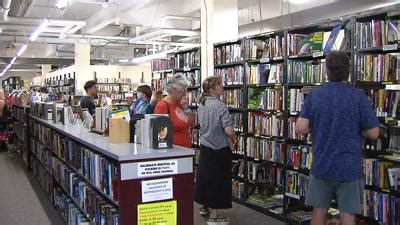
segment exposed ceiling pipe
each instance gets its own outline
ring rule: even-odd
[[[7,32],[7,30],[16,30],[19,32],[23,31],[28,32],[30,32],[38,28],[36,27],[38,26],[25,25],[7,24],[0,24],[0,29],[2,29],[6,34]],[[47,27],[44,31],[44,32],[55,33],[59,33],[63,32],[63,28],[61,27]]]
[[[163,36],[163,37],[167,36],[171,36],[175,35],[180,36],[193,36],[200,35],[200,32],[196,31],[189,30],[173,29],[159,29],[136,37],[131,39],[130,42],[130,43],[134,43],[139,41],[143,41],[156,38],[156,37]]]
[[[3,20],[7,20],[8,14],[10,10],[11,4],[11,0],[3,0],[3,6],[2,4],[3,12]]]
[[[2,20],[1,19],[0,24],[17,24],[32,25],[36,25],[36,26],[42,23],[43,22],[43,18],[39,18],[19,17],[13,17],[9,16],[8,18],[7,16],[7,20]],[[49,23],[49,26],[56,26],[60,27],[71,26],[85,26],[86,22],[85,21],[75,20],[60,20],[48,19]]]

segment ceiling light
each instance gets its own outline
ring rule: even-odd
[[[57,4],[56,5],[57,8],[59,9],[66,8],[68,3],[68,0],[58,0]]]
[[[13,65],[15,61],[16,61],[17,57],[13,57],[9,64],[11,67],[12,63]]]
[[[310,2],[310,0],[288,0],[289,3],[294,4],[302,4]]]
[[[25,43],[24,46],[23,44],[19,50],[18,49],[17,55],[18,57],[22,55],[25,50],[27,49],[27,45]]]
[[[47,19],[45,19],[40,25],[35,32],[31,34],[30,38],[29,38],[31,42],[35,41],[38,36],[46,29],[49,24],[49,20]]]
[[[8,70],[11,66],[11,64],[7,64],[7,65],[4,70],[3,72]]]

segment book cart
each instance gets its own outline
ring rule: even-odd
[[[108,138],[87,131],[74,125],[64,125],[41,119],[41,113],[34,110],[33,114],[29,115],[30,145],[30,161],[33,172],[55,207],[60,213],[66,224],[149,224],[155,222],[169,224],[193,224],[193,150],[175,146],[173,149],[159,150],[144,148],[139,144],[129,143],[109,143]]]

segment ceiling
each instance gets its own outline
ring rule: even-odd
[[[65,6],[61,8],[56,7],[58,0],[0,0],[0,5],[11,3],[9,10],[0,10],[9,17],[5,20],[0,13],[0,57],[13,57],[19,47],[24,43],[28,43],[28,48],[20,58],[63,59],[74,59],[74,43],[91,43],[91,58],[106,63],[118,63],[118,59],[133,58],[136,51],[151,53],[179,47],[189,47],[200,43],[200,14],[201,0],[68,0]],[[239,12],[239,26],[246,26],[257,23],[260,19],[265,20],[283,15],[301,11],[343,0],[309,0],[307,4],[301,4],[289,3],[293,0],[237,0]],[[29,42],[29,37],[43,21],[45,17],[49,19],[49,25],[34,42]],[[40,65],[35,61],[32,65],[32,75],[40,72]],[[25,64],[22,69],[29,70],[29,60],[24,60]],[[59,63],[53,66],[64,66],[62,59]],[[13,66],[7,74],[13,74]]]

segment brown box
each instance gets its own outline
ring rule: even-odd
[[[110,142],[113,143],[129,143],[130,139],[130,130],[129,122],[123,119],[119,118],[110,118],[109,121],[109,134]]]

